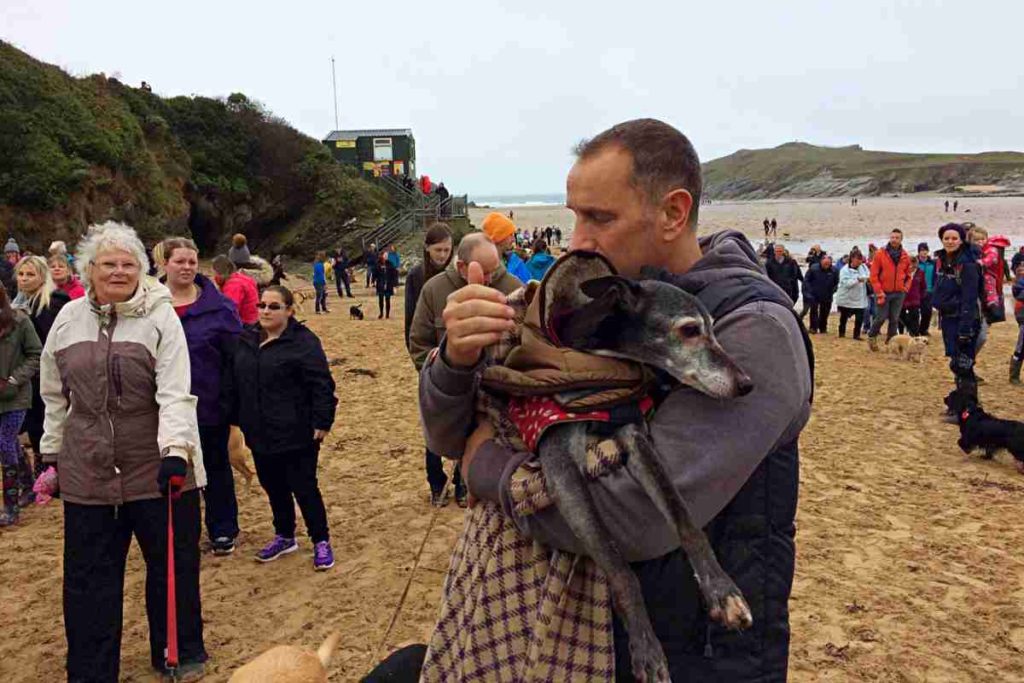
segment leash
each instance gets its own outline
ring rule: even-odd
[[[176,672],[179,662],[177,622],[176,599],[176,587],[174,541],[173,500],[180,496],[180,490],[184,483],[184,477],[176,476],[170,478],[168,485],[167,506],[168,525],[167,530],[167,625],[167,643],[165,653],[165,668],[172,680],[176,680]]]

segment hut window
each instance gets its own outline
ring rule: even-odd
[[[373,138],[374,157],[374,161],[391,161],[393,158],[392,138]]]

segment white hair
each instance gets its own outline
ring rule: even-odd
[[[86,235],[79,243],[75,258],[75,265],[81,280],[87,289],[91,289],[92,284],[88,272],[100,252],[112,250],[121,250],[130,253],[138,264],[141,271],[140,276],[147,273],[150,265],[148,256],[142,243],[134,229],[125,224],[107,220],[107,223],[90,225]]]
[[[52,255],[59,254],[67,254],[67,247],[65,242],[60,240],[56,240],[50,243],[48,250],[48,253]]]

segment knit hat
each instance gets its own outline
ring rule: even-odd
[[[917,249],[919,251],[924,250],[929,251],[929,246],[926,242],[922,242],[918,244]]]
[[[5,253],[15,252],[20,254],[20,250],[19,246],[12,236],[11,238],[8,239],[4,249]]]
[[[963,225],[955,223],[949,223],[942,226],[938,231],[938,235],[941,240],[946,231],[953,230],[957,232],[962,242],[966,242],[966,231]]]
[[[512,236],[516,230],[514,223],[506,216],[500,213],[492,212],[485,217],[482,223],[482,227],[483,231],[491,242],[497,244]]]

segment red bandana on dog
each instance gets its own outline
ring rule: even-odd
[[[611,410],[600,410],[584,412],[568,411],[549,396],[528,396],[526,397],[513,397],[509,400],[508,413],[510,420],[516,425],[525,444],[530,452],[536,452],[537,445],[546,429],[553,425],[568,422],[590,422],[609,423],[619,416]],[[639,416],[645,415],[653,408],[654,402],[650,396],[645,396],[638,402]]]

